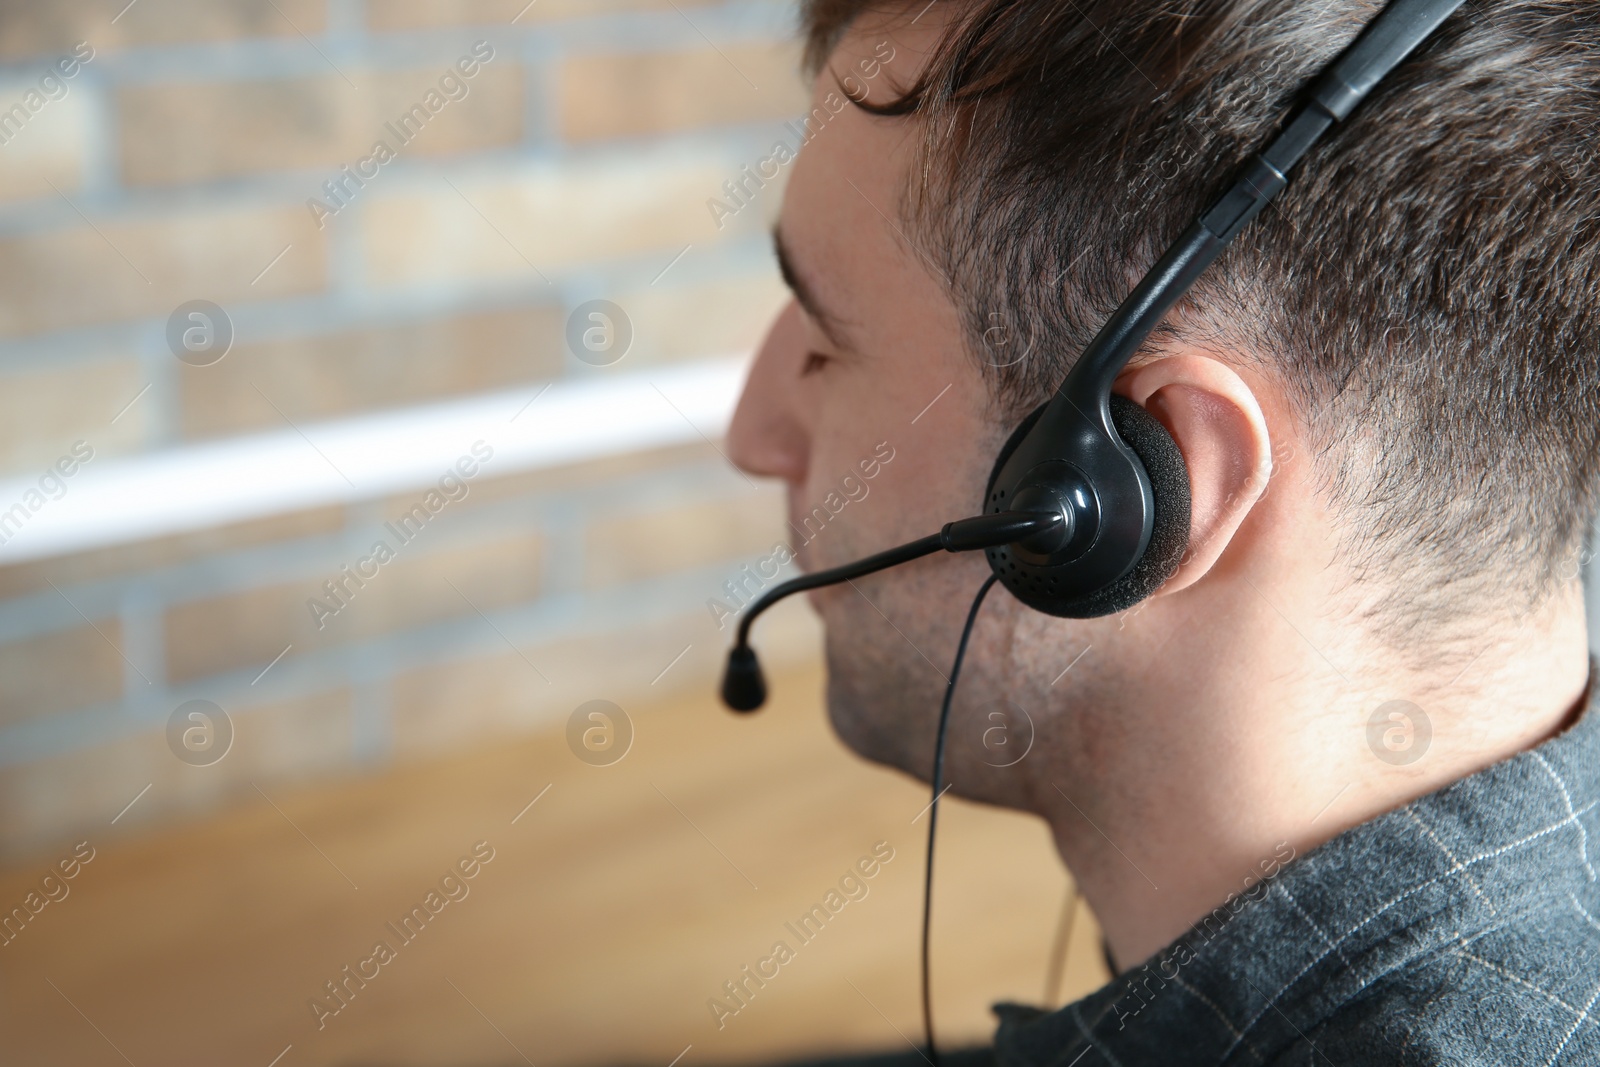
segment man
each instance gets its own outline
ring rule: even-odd
[[[1120,616],[1051,619],[996,590],[981,610],[952,713],[946,780],[957,795],[1039,813],[1101,925],[1116,980],[1057,1013],[1003,1004],[994,1057],[1003,1064],[1571,1064],[1600,1062],[1600,729],[1577,563],[1600,479],[1600,187],[1590,132],[1600,109],[1600,4],[1467,3],[1308,159],[1284,196],[1251,226],[1122,373],[1114,387],[1163,423],[1181,450],[1193,489],[1189,551],[1158,593]],[[923,535],[977,510],[995,455],[1011,430],[1055,385],[1110,309],[1275,127],[1297,91],[1375,12],[1370,2],[951,0],[905,4],[809,0],[802,6],[814,92],[810,139],[793,165],[775,235],[792,300],[760,350],[728,435],[732,459],[747,472],[783,478],[805,569],[830,567]],[[859,754],[929,780],[937,712],[966,606],[988,571],[979,553],[937,556],[811,596],[827,627],[828,709],[837,733]],[[895,450],[867,498],[824,528],[803,528],[804,516],[884,441]],[[995,727],[1017,744],[1000,756]]]

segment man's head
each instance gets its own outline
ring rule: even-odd
[[[1591,165],[1600,81],[1600,31],[1587,4],[1469,4],[1308,160],[1287,194],[1244,233],[1119,378],[1116,391],[1143,405],[1173,433],[1194,485],[1190,551],[1158,595],[1120,618],[1047,620],[997,592],[984,612],[952,731],[952,779],[960,793],[1038,808],[1050,781],[1005,767],[994,726],[1025,742],[1019,707],[1060,767],[1126,745],[1152,700],[1182,706],[1186,686],[1227,691],[1289,674],[1308,692],[1341,682],[1352,707],[1329,712],[1335,737],[1357,711],[1402,682],[1411,700],[1433,692],[1482,652],[1486,628],[1574,598],[1574,558],[1596,501],[1600,407],[1600,177]],[[762,350],[730,436],[737,462],[789,480],[792,530],[808,567],[833,565],[902,542],[976,510],[995,452],[1014,424],[1055,386],[1109,311],[1280,120],[1298,88],[1373,16],[1375,4],[1192,0],[1182,5],[1040,0],[948,0],[930,5],[813,0],[803,6],[814,89],[811,135],[792,171],[777,234],[795,295]],[[831,715],[842,736],[863,753],[925,776],[933,716],[965,606],[987,570],[982,559],[942,557],[813,596],[827,624]],[[871,497],[833,513],[825,495],[882,441],[895,451]],[[1254,749],[1236,733],[1271,724],[1263,710],[1219,727],[1218,753],[1247,775]],[[1359,720],[1329,759],[1361,759]],[[832,521],[804,524],[820,505]],[[1146,763],[1167,757],[1154,738]]]

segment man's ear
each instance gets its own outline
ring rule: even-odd
[[[1189,544],[1176,573],[1155,594],[1173,593],[1196,582],[1216,563],[1250,510],[1264,492],[1272,473],[1272,448],[1262,409],[1250,387],[1230,366],[1197,349],[1182,349],[1127,369],[1117,378],[1113,391],[1140,404],[1168,430],[1183,455],[1191,485],[1191,523]]]

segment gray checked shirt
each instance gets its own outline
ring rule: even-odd
[[[1529,1067],[1600,1065],[1600,712],[1596,710],[1600,661],[1592,654],[1585,709],[1561,735],[1346,832],[1286,865],[1233,908],[1220,909],[1150,960],[1081,1000],[1053,1012],[1003,1003],[992,1061],[1000,1067],[1150,1067],[1443,1065]]]

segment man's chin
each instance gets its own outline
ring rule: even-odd
[[[944,685],[936,680],[932,684],[889,666],[864,662],[858,647],[841,653],[830,639],[827,656],[827,710],[832,730],[845,746],[864,759],[899,771],[921,783],[931,782],[937,718]],[[954,796],[1003,807],[1031,810],[1029,777],[1034,765],[1002,759],[1000,749],[985,749],[983,742],[998,730],[990,713],[957,702],[947,736],[944,783]],[[1032,723],[1030,719],[1025,745],[1032,749]]]
[[[905,698],[893,699],[880,686],[859,684],[855,674],[859,669],[841,662],[829,651],[827,676],[827,706],[830,723],[836,735],[850,749],[863,758],[904,772],[920,780],[929,780],[928,759],[917,756],[928,748],[917,739],[907,736]]]

